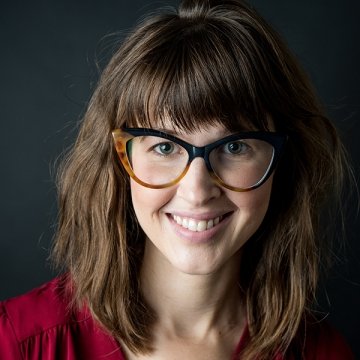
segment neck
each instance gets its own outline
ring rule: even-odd
[[[215,272],[208,274],[195,275],[182,272],[172,266],[165,257],[160,257],[158,251],[151,242],[147,241],[145,249],[144,259],[141,271],[141,285],[145,298],[157,315],[157,325],[163,328],[174,336],[185,338],[190,337],[201,339],[205,338],[211,334],[230,331],[235,328],[243,327],[245,319],[240,290],[238,283],[239,275],[240,253],[236,254],[223,266]]]

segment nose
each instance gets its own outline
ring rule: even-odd
[[[221,195],[222,190],[219,185],[217,185],[210,175],[205,163],[204,159],[197,157],[192,161],[188,170],[186,174],[183,179],[179,182],[177,190],[177,194],[182,198],[192,205],[198,207],[204,205],[211,200]]]

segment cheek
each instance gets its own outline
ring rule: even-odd
[[[248,192],[242,193],[229,194],[229,197],[232,196],[231,201],[235,204],[238,209],[237,221],[234,225],[233,232],[241,234],[240,238],[242,243],[244,243],[255,233],[262,223],[268,209],[270,198],[272,185],[272,181],[268,181],[259,188]]]
[[[232,200],[236,205],[238,209],[238,214],[230,229],[233,234],[237,234],[237,245],[242,246],[254,235],[261,225],[268,209],[269,205],[271,190],[271,182],[267,182],[259,188],[245,193],[237,193]]]
[[[255,209],[262,210],[262,213],[265,215],[269,205],[271,195],[272,183],[270,181],[266,183],[261,187],[255,190],[254,191],[254,196],[252,200],[250,202],[250,206]]]
[[[236,204],[238,208],[244,210],[248,209],[250,211],[260,211],[260,213],[266,213],[269,205],[271,193],[272,185],[272,177],[267,182],[260,187],[254,190],[248,192],[242,193],[236,193],[232,195],[232,199],[232,201]]]
[[[153,189],[147,188],[137,183],[131,179],[130,186],[133,206],[136,214],[141,224],[141,220],[147,217],[152,216],[160,209],[171,199],[172,195],[170,189]]]

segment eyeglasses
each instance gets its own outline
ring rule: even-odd
[[[209,173],[215,182],[228,189],[239,192],[248,191],[259,187],[269,178],[277,163],[286,139],[286,135],[274,132],[241,132],[227,136],[205,146],[198,147],[188,143],[174,136],[161,131],[143,128],[125,128],[121,130],[117,129],[112,132],[116,150],[123,165],[128,174],[138,183],[146,187],[154,189],[162,189],[176,184],[184,177],[188,170],[192,161],[197,157],[203,158]]]

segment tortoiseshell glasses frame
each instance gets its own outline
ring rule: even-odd
[[[279,159],[285,143],[288,137],[282,133],[274,132],[261,131],[241,132],[229,135],[216,141],[201,147],[196,146],[165,132],[147,128],[124,128],[112,130],[112,134],[116,150],[121,162],[129,176],[142,186],[154,189],[163,189],[177,184],[186,174],[192,161],[197,157],[203,158],[210,175],[215,182],[225,188],[238,192],[243,192],[255,189],[262,185],[270,176],[274,170]],[[263,141],[269,144],[273,147],[273,151],[271,161],[265,172],[259,181],[251,186],[244,188],[235,187],[225,183],[214,171],[209,158],[211,151],[232,141],[242,140],[240,139],[255,139]],[[162,138],[177,144],[187,151],[188,155],[188,159],[186,165],[181,173],[172,180],[165,183],[156,185],[147,183],[137,177],[132,168],[128,154],[129,150],[128,145],[131,140],[137,137],[143,137],[149,136]]]

